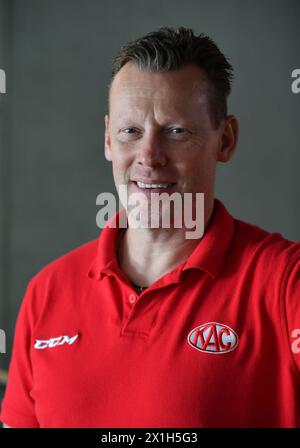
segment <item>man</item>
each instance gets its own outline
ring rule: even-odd
[[[109,110],[105,118],[105,157],[111,161],[116,189],[126,185],[129,198],[135,193],[144,193],[145,200],[140,205],[140,214],[145,216],[153,200],[150,193],[193,194],[192,209],[196,211],[196,193],[204,193],[204,235],[196,239],[186,237],[186,225],[167,227],[131,226],[127,207],[128,228],[104,227],[98,241],[92,241],[51,263],[31,280],[19,313],[6,393],[2,406],[1,420],[11,427],[293,427],[300,423],[300,360],[297,340],[300,334],[300,245],[232,217],[221,202],[214,197],[216,165],[231,159],[237,144],[238,124],[235,116],[227,114],[226,102],[230,89],[232,67],[211,39],[203,35],[195,36],[189,28],[162,28],[123,47],[113,64],[113,78],[109,94]],[[120,211],[114,218],[116,223],[122,215]]]

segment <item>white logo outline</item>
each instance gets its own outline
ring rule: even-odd
[[[34,349],[42,350],[48,348],[52,348],[66,344],[71,345],[78,339],[79,335],[78,333],[71,337],[67,335],[63,335],[61,336],[48,339],[49,340],[35,339]]]
[[[229,353],[235,350],[239,344],[239,338],[237,334],[232,328],[225,324],[218,322],[213,321],[211,322],[207,322],[196,326],[188,333],[187,340],[188,344],[194,349],[199,351],[203,353],[213,354],[216,355]],[[195,330],[202,327],[206,326],[210,326],[208,325],[215,325],[228,329],[235,338],[235,342],[231,348],[227,350],[219,351],[201,349],[195,345],[193,345],[190,341],[190,337]]]

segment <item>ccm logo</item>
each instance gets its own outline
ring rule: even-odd
[[[233,350],[237,347],[238,341],[238,336],[231,328],[226,325],[220,323],[214,322],[210,322],[201,325],[195,328],[189,333],[188,338],[188,343],[194,348],[202,352],[213,354],[222,354],[227,353]]]
[[[74,335],[76,336],[71,337],[64,335],[66,336],[60,336],[55,338],[51,338],[48,340],[38,340],[37,338],[35,343],[34,348],[39,349],[52,348],[56,346],[60,346],[66,343],[70,345],[73,344],[78,337],[78,334]]]

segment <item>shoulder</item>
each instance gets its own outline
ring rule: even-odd
[[[67,291],[78,291],[85,286],[88,276],[89,270],[97,255],[98,243],[98,238],[84,244],[70,251],[54,260],[45,266],[31,278],[28,283],[23,303],[28,305],[33,313],[47,302],[56,300],[57,296],[64,297]]]
[[[256,225],[248,223],[238,219],[234,219],[235,229],[233,240],[233,247],[236,252],[239,252],[241,257],[250,259],[256,263],[264,265],[266,270],[273,269],[284,271],[289,264],[295,262],[300,259],[300,242],[295,242],[288,239],[278,232],[269,232]]]
[[[70,251],[54,260],[45,266],[33,277],[31,281],[33,282],[45,280],[51,277],[56,276],[60,277],[65,278],[66,275],[73,275],[82,271],[88,270],[90,265],[93,261],[97,254],[98,240],[99,239],[95,239],[84,244]]]

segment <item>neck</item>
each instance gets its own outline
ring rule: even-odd
[[[134,285],[149,286],[161,277],[186,261],[199,243],[200,239],[187,239],[185,235],[186,229],[168,229],[130,228],[130,227],[121,233],[118,248],[118,257],[120,267]],[[204,231],[205,232],[213,213],[213,207],[205,214]]]

